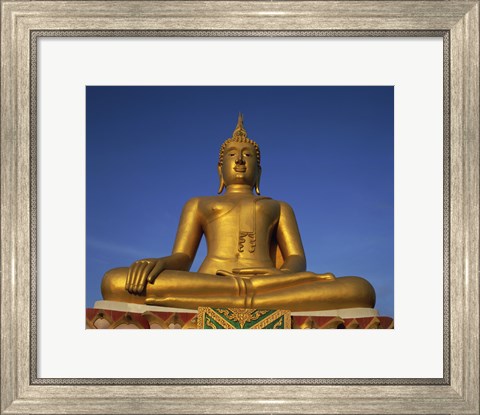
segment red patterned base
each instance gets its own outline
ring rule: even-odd
[[[106,310],[86,308],[86,329],[197,329],[197,314],[191,313],[167,312],[152,312],[136,313],[120,311]],[[291,329],[394,329],[394,322],[392,318],[388,317],[340,318],[338,317],[318,316],[292,316]]]

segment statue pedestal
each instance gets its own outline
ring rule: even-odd
[[[207,307],[201,307],[197,310],[162,307],[110,301],[97,301],[93,309],[87,309],[86,322],[86,328],[91,329],[185,329],[208,328],[241,328],[320,329],[393,329],[393,319],[389,317],[378,316],[376,309],[361,308],[298,312],[291,313],[287,310],[269,310],[263,314],[257,310],[235,309],[219,309]],[[215,326],[206,327],[205,321],[216,315]],[[272,320],[271,324],[266,322],[268,318]],[[242,326],[240,322],[249,321]]]
[[[185,309],[154,306],[113,301],[108,301],[103,300],[95,302],[94,309],[98,309],[120,311],[132,313],[159,312],[164,312],[187,313],[197,314],[197,309]],[[341,318],[356,318],[377,317],[378,314],[377,310],[369,308],[351,308],[347,309],[340,309],[317,311],[292,312],[291,316],[301,316],[328,317],[335,316]]]

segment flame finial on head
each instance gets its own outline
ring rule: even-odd
[[[243,114],[239,112],[238,118],[237,125],[232,135],[232,139],[246,139],[247,137],[247,133],[243,125]]]

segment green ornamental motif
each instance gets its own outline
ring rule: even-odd
[[[198,312],[198,328],[205,329],[287,329],[291,328],[290,319],[290,312],[287,310],[270,310],[250,309],[228,308],[221,308],[199,307]]]

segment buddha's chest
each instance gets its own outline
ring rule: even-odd
[[[275,225],[278,221],[280,210],[278,202],[272,200],[268,198],[246,198],[244,199],[236,198],[231,199],[222,197],[217,197],[203,202],[200,206],[200,212],[203,220],[204,226],[212,230],[216,228],[222,228],[222,231],[228,230],[235,231],[249,232],[266,230]]]

